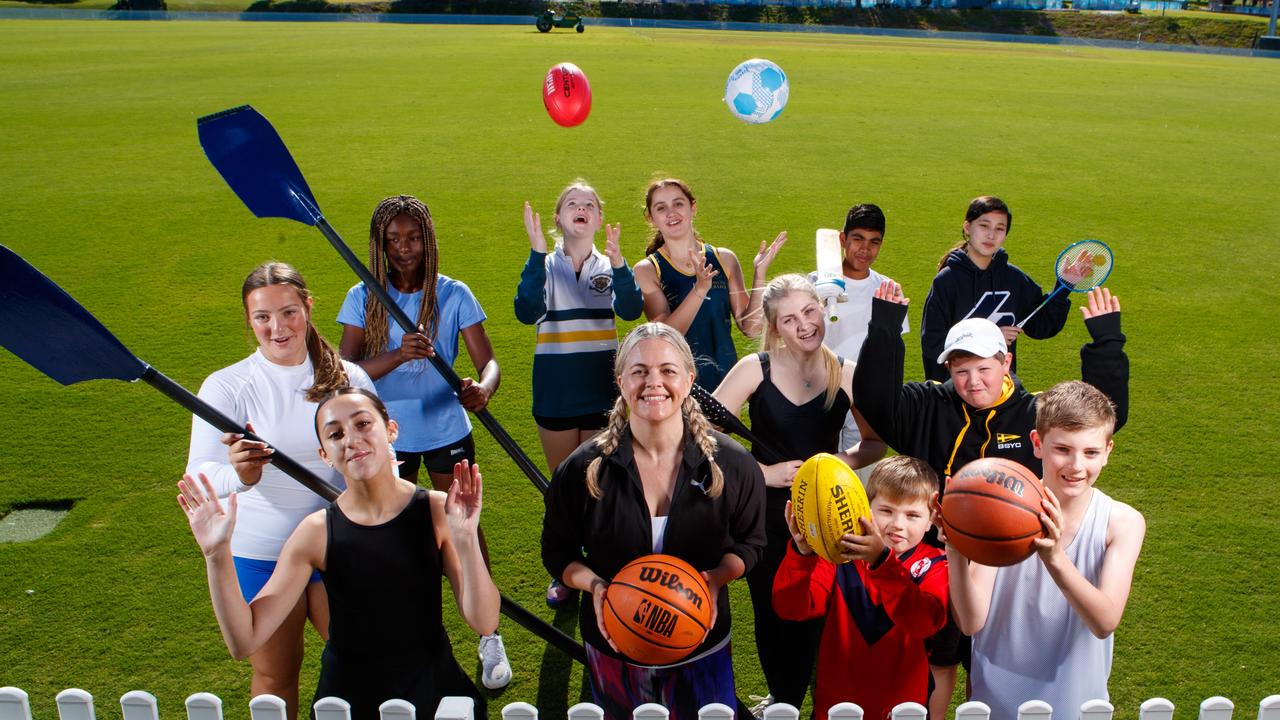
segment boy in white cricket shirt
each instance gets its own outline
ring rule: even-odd
[[[867,203],[853,206],[848,212],[840,238],[843,254],[842,269],[844,288],[835,283],[817,283],[816,272],[810,275],[824,301],[829,296],[845,295],[848,300],[830,305],[837,319],[826,318],[825,344],[837,354],[856,362],[867,333],[875,290],[888,278],[871,269],[882,247],[886,224],[884,213],[877,205]],[[840,440],[840,448],[849,448],[860,441],[860,434],[850,412],[846,417]],[[862,468],[860,475],[865,481],[874,466]],[[909,332],[909,321],[903,318],[902,334]]]

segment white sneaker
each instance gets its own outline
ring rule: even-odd
[[[486,689],[495,690],[508,686],[512,678],[512,670],[507,657],[502,639],[499,634],[495,633],[490,635],[482,636],[479,642],[479,656],[482,662],[482,683]]]
[[[757,719],[762,719],[766,708],[773,704],[774,700],[773,696],[770,694],[765,696],[749,695],[748,699],[756,703],[749,708],[749,712]]]

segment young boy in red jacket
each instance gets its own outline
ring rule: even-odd
[[[789,502],[784,512],[794,539],[775,577],[773,603],[779,616],[790,621],[826,617],[819,649],[814,717],[825,718],[831,705],[852,701],[863,708],[866,720],[884,720],[895,705],[907,701],[927,704],[932,685],[925,642],[945,624],[947,616],[948,580],[946,558],[941,550],[921,541],[931,522],[930,499],[937,487],[937,476],[923,460],[897,455],[878,464],[867,484],[873,521],[862,520],[863,535],[845,535],[841,542],[841,564],[834,564],[815,555],[797,529]]]

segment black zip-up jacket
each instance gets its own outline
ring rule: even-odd
[[[614,453],[602,460],[598,480],[604,496],[597,500],[589,495],[585,481],[587,465],[602,453],[593,442],[584,443],[556,469],[546,496],[542,541],[542,562],[553,578],[561,579],[570,562],[581,561],[607,582],[629,561],[653,553],[651,520],[634,460],[631,436],[626,432]],[[663,543],[663,553],[683,559],[700,572],[715,569],[727,552],[740,556],[749,572],[759,559],[765,546],[764,515],[764,476],[754,458],[735,441],[723,434],[712,431],[718,443],[716,458],[724,476],[724,490],[716,499],[706,495],[703,489],[710,481],[709,462],[686,431],[683,458],[674,487]],[[613,651],[598,630],[591,593],[582,593],[580,629],[583,640],[602,652],[616,658],[627,659]],[[722,588],[717,599],[717,620],[703,644],[691,654],[698,654],[715,646],[729,634],[731,620],[727,588]]]
[[[936,471],[941,482],[969,462],[982,457],[1001,457],[1019,462],[1041,477],[1042,463],[1034,456],[1029,434],[1036,424],[1035,394],[1028,392],[1015,377],[1007,380],[1013,384],[1011,395],[994,407],[978,409],[965,404],[950,382],[904,382],[903,369],[905,350],[899,331],[908,306],[875,299],[867,339],[862,348],[853,379],[855,405],[869,424],[894,451],[924,460]],[[1118,312],[1100,315],[1085,322],[1093,341],[1081,347],[1081,378],[1106,394],[1116,406],[1116,431],[1127,421],[1129,366]]]
[[[942,382],[948,380],[948,371],[936,360],[944,348],[946,335],[952,326],[969,317],[988,318],[1001,327],[1014,325],[1029,315],[1046,298],[1041,287],[1017,267],[1011,264],[1004,249],[997,250],[986,270],[977,267],[962,248],[948,254],[945,266],[935,277],[924,305],[921,327],[921,346],[926,379]],[[1046,339],[1057,335],[1065,325],[1071,307],[1070,293],[1062,292],[1057,295],[1027,323],[1023,330],[1027,336],[1036,339]],[[1008,349],[1015,354],[1011,372],[1016,374],[1016,341]]]

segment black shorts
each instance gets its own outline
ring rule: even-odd
[[[535,421],[540,428],[552,431],[568,431],[572,430],[585,431],[594,431],[601,430],[607,426],[609,413],[605,412],[565,417],[553,417],[534,415]]]
[[[963,666],[967,672],[970,668],[971,652],[971,638],[963,634],[949,611],[946,625],[927,641],[929,665],[951,667],[958,664]]]
[[[396,458],[403,463],[399,467],[399,472],[402,477],[415,475],[422,464],[428,471],[434,473],[452,473],[454,464],[465,459],[475,464],[475,446],[472,434],[468,435],[454,443],[438,448],[421,452],[396,451]]]

